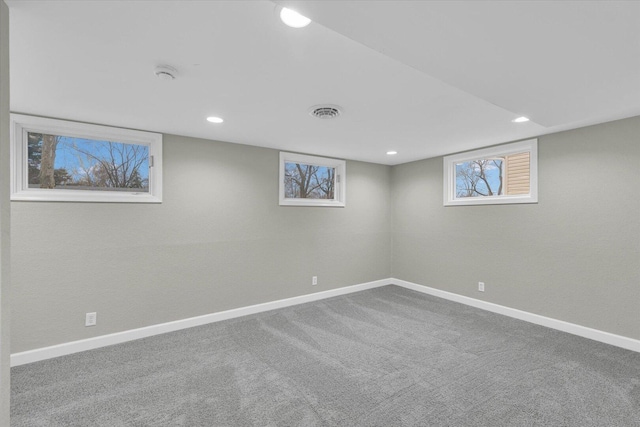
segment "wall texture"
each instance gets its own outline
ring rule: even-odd
[[[4,1],[0,0],[0,426],[4,427],[9,425],[10,373],[10,307],[9,303],[10,291],[10,214],[9,191],[9,89],[9,10]]]
[[[12,353],[135,328],[386,278],[391,276],[390,227],[390,166],[347,161],[347,204],[346,208],[282,207],[278,206],[278,151],[274,150],[191,138],[165,135],[163,148],[164,188],[162,204],[113,204],[12,202],[12,264],[13,272]],[[97,327],[84,327],[85,312],[97,312]],[[311,287],[312,275],[318,276],[319,285]]]
[[[392,167],[393,245],[393,276],[400,279],[640,340],[640,198],[637,193],[640,182],[640,117],[539,137],[539,203],[530,205],[459,206],[443,207],[443,158],[435,158]],[[477,292],[477,281],[486,282],[486,292]]]

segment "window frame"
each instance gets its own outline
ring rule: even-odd
[[[346,193],[346,161],[344,160],[308,155],[285,152],[280,152],[279,161],[279,206],[306,206],[329,207],[345,207]],[[285,163],[297,163],[335,168],[335,173],[336,179],[334,191],[335,195],[334,199],[316,199],[286,198],[284,181],[285,177]]]
[[[494,205],[495,204],[526,204],[538,202],[538,185],[537,144],[538,140],[536,138],[512,143],[445,156],[443,160],[444,206]],[[529,194],[519,195],[506,195],[473,197],[459,198],[456,195],[456,164],[467,161],[516,154],[523,152],[530,152],[530,157],[529,170],[530,180]]]
[[[98,125],[11,113],[11,136],[11,201],[90,202],[139,203],[162,203],[162,134]],[[121,143],[147,146],[149,155],[149,191],[143,193],[103,190],[48,189],[28,188],[28,152],[27,139],[28,133],[38,133],[103,141],[115,141]]]

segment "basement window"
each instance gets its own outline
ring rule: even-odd
[[[20,201],[114,202],[137,203],[160,203],[162,199],[162,135],[153,133],[15,114],[11,114],[11,160],[12,164],[11,183],[11,200]]]
[[[308,206],[345,207],[346,179],[346,162],[343,160],[281,152],[280,156],[279,189],[279,202],[281,206]]]
[[[537,139],[524,141],[487,148],[444,157],[444,206],[498,204],[537,203]]]

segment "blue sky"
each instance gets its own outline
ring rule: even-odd
[[[335,168],[328,167],[317,165],[308,165],[300,163],[303,168],[307,168],[310,166],[317,167],[316,177],[318,181],[314,179],[310,182],[312,188],[320,182],[325,181],[329,176],[329,171],[333,171]],[[300,192],[300,188],[290,181],[289,180],[291,186],[286,185],[285,192],[285,197],[291,198],[296,197]],[[292,177],[298,175],[296,165],[299,163],[289,162],[285,162],[285,168],[287,175]],[[325,198],[328,196],[320,190],[314,190],[309,196],[309,198]],[[285,178],[285,185],[288,180]]]
[[[496,194],[499,188],[500,184],[500,169],[494,166],[493,166],[485,170],[485,175],[491,187],[493,193]],[[464,182],[464,178],[458,177],[458,173],[460,169],[467,167],[470,162],[465,162],[463,163],[456,164],[456,195],[460,191],[464,191],[465,187]],[[486,192],[486,186],[483,181],[478,187],[479,191]]]
[[[83,159],[85,168],[90,168],[97,161],[88,159],[74,148],[75,146],[79,150],[89,153],[100,158],[105,158],[107,155],[105,149],[108,142],[106,141],[93,140],[71,137],[62,136],[57,146],[54,168],[65,168],[70,175],[75,170],[79,170],[81,165],[81,156]],[[145,161],[139,172],[142,179],[147,179],[149,174],[148,165],[148,160]],[[148,147],[142,146],[144,149],[145,159],[148,159]],[[116,142],[115,144],[125,144]]]
[[[322,166],[318,166],[318,171],[317,175],[320,180],[327,178],[329,169],[334,169],[332,168]],[[296,167],[296,163],[289,163],[288,161],[285,165],[285,169],[288,171],[293,171]]]

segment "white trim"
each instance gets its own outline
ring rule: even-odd
[[[346,193],[346,161],[342,160],[315,156],[284,152],[280,152],[279,159],[279,206],[310,206],[333,207],[345,207]],[[334,199],[286,198],[284,181],[285,175],[285,163],[297,163],[309,165],[317,165],[331,168],[335,168],[335,178]]]
[[[528,140],[475,150],[443,157],[443,206],[481,205],[500,204],[533,203],[538,203],[538,189],[537,144],[538,140],[534,138]],[[508,195],[456,198],[456,163],[464,162],[472,160],[495,157],[524,152],[530,152],[530,190],[529,194],[523,195]]]
[[[543,326],[640,353],[640,340],[630,338],[547,317],[472,298],[394,278],[389,278],[310,294],[204,315],[150,326],[52,346],[11,354],[11,366],[17,366],[84,351],[135,340],[174,331],[282,308],[389,285],[395,285],[430,295]]]
[[[640,340],[638,340],[567,322],[496,304],[429,287],[406,281],[397,279],[389,279],[390,283],[423,293],[503,315],[572,334],[597,341],[637,352],[640,352]]]
[[[11,366],[17,366],[75,353],[130,341],[179,330],[277,309],[361,291],[387,285],[391,283],[389,279],[385,279],[295,297],[204,315],[150,326],[56,345],[17,353],[11,354]]]
[[[144,203],[162,203],[162,134],[127,129],[18,114],[12,114],[10,130],[11,138],[10,152],[11,162],[11,201],[105,202]],[[47,189],[29,188],[28,184],[27,151],[27,132],[45,133],[57,135],[98,140],[116,141],[123,143],[148,146],[149,152],[150,164],[149,171],[149,191],[141,193],[118,191],[59,189]]]

